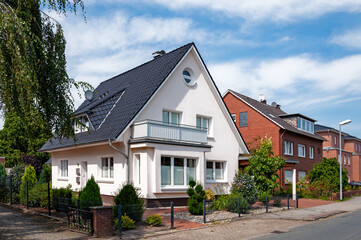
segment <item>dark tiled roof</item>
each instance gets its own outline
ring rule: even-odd
[[[89,117],[95,129],[88,132],[76,134],[76,144],[83,144],[100,142],[117,138],[124,130],[169,75],[179,62],[195,43],[190,43],[130,70],[103,82],[95,89],[93,98],[89,100],[85,100],[75,112],[75,115],[86,113]],[[53,139],[48,141],[40,150],[41,151],[73,146],[75,143],[73,139],[69,138],[64,138],[59,141],[59,139]]]
[[[236,92],[232,90],[229,90],[229,92],[240,98],[251,106],[259,111],[277,124],[282,128],[292,132],[304,135],[313,138],[324,141],[325,139],[322,137],[316,134],[314,134],[299,130],[288,123],[284,120],[283,121],[282,116],[287,116],[288,114],[279,108],[276,108],[269,105],[256,100],[249,97]]]
[[[315,124],[315,132],[318,132],[331,131],[339,133],[339,130],[338,130],[334,128],[318,124]],[[352,140],[352,139],[356,140],[361,141],[361,139],[355,136],[353,136],[347,133],[343,132],[342,133],[344,136],[345,134],[344,139],[347,140]]]

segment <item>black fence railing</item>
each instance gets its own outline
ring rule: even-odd
[[[74,229],[82,231],[87,232],[91,235],[93,235],[94,231],[93,218],[93,214],[92,212],[69,207],[67,213],[68,222],[68,226],[70,229]]]

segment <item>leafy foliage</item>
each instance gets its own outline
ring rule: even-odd
[[[158,214],[153,214],[151,215],[147,218],[145,222],[149,225],[153,226],[157,226],[161,224],[163,222],[163,218]]]
[[[277,207],[281,207],[281,198],[280,197],[276,197],[274,200],[273,206]]]
[[[134,188],[133,184],[129,183],[124,185],[114,199],[113,214],[113,218],[117,218],[118,216],[118,204],[122,205],[122,215],[126,214],[128,216],[132,219],[136,221],[141,221],[143,215],[144,209],[144,200],[140,198],[139,192]]]
[[[232,183],[231,188],[231,192],[235,194],[239,194],[243,196],[248,202],[250,205],[254,204],[257,198],[258,193],[256,183],[253,177],[246,173],[240,170],[235,176]]]
[[[8,194],[8,187],[6,183],[7,178],[6,169],[5,171],[5,167],[1,162],[0,164],[0,202],[5,202],[7,200]]]
[[[205,199],[205,191],[203,190],[203,186],[200,184],[195,185],[195,181],[194,180],[190,180],[189,183],[189,187],[187,191],[188,196],[189,194],[188,204],[187,202],[189,212],[194,215],[202,215],[203,213],[203,199]]]
[[[90,87],[84,83],[78,83],[68,77],[66,70],[65,47],[65,40],[61,25],[53,20],[40,10],[48,8],[64,15],[68,9],[75,12],[79,5],[84,12],[84,6],[81,0],[68,1],[64,0],[47,1],[43,0],[2,0],[0,4],[0,84],[0,108],[6,113],[11,112],[21,118],[25,129],[31,132],[35,130],[40,126],[44,126],[48,137],[54,134],[58,137],[75,136],[71,126],[73,107],[73,101],[71,93],[71,87]]]
[[[52,200],[53,208],[57,210],[58,211],[68,211],[68,207],[72,206],[72,194],[71,185],[69,184],[66,188],[52,189]]]
[[[79,196],[80,204],[81,204],[80,208],[84,210],[89,210],[90,205],[91,206],[102,206],[103,204],[102,199],[100,193],[100,189],[93,176],[91,176],[91,177],[87,182],[85,188],[81,191],[79,192]]]
[[[258,199],[261,203],[262,202],[265,206],[267,202],[269,202],[271,197],[272,197],[270,193],[261,191],[260,190]]]
[[[26,199],[27,183],[29,192],[37,183],[37,179],[35,169],[30,165],[28,165],[25,169],[24,175],[21,178],[20,195],[20,199],[21,203],[26,203]]]
[[[51,166],[48,164],[43,164],[43,167],[41,173],[39,177],[39,183],[46,183],[51,181]]]
[[[246,199],[241,195],[238,195],[232,194],[228,196],[227,199],[225,206],[226,210],[230,212],[234,212],[234,213],[238,212],[239,207],[240,208],[240,212],[245,213],[249,209],[250,205]]]
[[[48,196],[48,185],[47,183],[41,184],[39,183],[35,185],[29,191],[29,204],[32,206],[38,206],[44,208],[48,208],[49,201]],[[51,198],[51,190],[50,192],[50,200]]]
[[[279,177],[277,171],[282,168],[285,163],[284,159],[279,156],[274,156],[272,149],[272,143],[271,138],[266,137],[261,139],[261,143],[258,149],[253,152],[249,160],[249,165],[246,169],[247,173],[253,176],[256,182],[258,190],[265,192],[270,192],[279,185],[277,181]]]
[[[25,170],[25,165],[23,164],[19,164],[12,168],[12,169],[8,178],[9,186],[10,184],[10,178],[13,180],[11,180],[12,182],[11,184],[12,188],[12,192],[16,194],[20,192],[21,179],[24,174]]]
[[[121,216],[122,220],[122,230],[130,230],[135,228],[135,221],[130,218],[130,217],[125,214]],[[119,224],[118,219],[117,217],[114,221],[114,224],[117,228]]]
[[[205,198],[207,201],[211,200],[215,200],[215,196],[214,192],[210,189],[206,189],[208,190],[205,190]]]

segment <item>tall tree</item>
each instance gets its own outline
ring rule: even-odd
[[[249,161],[249,165],[246,169],[247,173],[253,176],[256,182],[258,190],[261,192],[270,193],[270,191],[277,187],[278,183],[277,181],[279,177],[277,171],[281,169],[285,163],[285,160],[279,156],[274,156],[272,148],[272,139],[267,137],[262,138],[259,148],[255,149],[251,154]]]
[[[82,0],[0,0],[0,108],[6,116],[9,112],[21,118],[22,123],[30,139],[30,133],[43,126],[48,137],[54,135],[60,138],[64,136],[75,136],[71,124],[74,107],[71,92],[71,87],[82,88],[89,88],[89,84],[76,82],[67,75],[66,68],[65,47],[66,43],[61,25],[45,14],[41,9],[50,9],[65,15],[68,10],[76,13],[79,6],[84,13],[84,6]]]

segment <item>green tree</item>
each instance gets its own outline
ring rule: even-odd
[[[262,138],[259,148],[256,148],[251,154],[249,161],[249,165],[246,169],[247,173],[253,176],[256,182],[258,190],[261,192],[271,193],[270,192],[279,185],[277,181],[279,177],[277,171],[281,169],[285,163],[284,159],[279,156],[274,156],[272,149],[272,139],[267,137]]]
[[[340,187],[340,182],[339,163],[336,158],[326,159],[328,158],[323,158],[323,160],[319,163],[317,163],[313,165],[313,169],[309,172],[308,176],[309,180],[312,184],[317,182],[322,184],[326,190],[330,191],[331,190],[335,192],[338,192]],[[346,185],[347,187],[348,178],[347,176],[348,172],[346,169],[342,169],[342,181],[343,189]]]
[[[30,191],[37,183],[37,179],[35,169],[30,165],[28,165],[25,169],[24,175],[21,177],[20,194],[20,199],[22,203],[25,203],[26,201],[26,183],[28,183],[28,190]]]
[[[39,179],[39,183],[42,184],[47,183],[51,181],[51,166],[48,164],[43,164],[41,173],[40,174]]]
[[[86,88],[91,87],[87,84],[76,82],[67,75],[66,68],[65,47],[66,43],[61,25],[41,10],[51,9],[64,16],[67,10],[74,12],[80,7],[84,13],[83,0],[0,0],[0,108],[5,114],[11,112],[21,118],[22,123],[28,134],[26,138],[30,138],[32,131],[40,126],[44,126],[48,136],[54,135],[60,138],[64,136],[75,136],[72,127],[73,99],[70,91],[73,86]]]
[[[91,176],[91,177],[87,182],[85,188],[81,191],[79,193],[79,198],[81,206],[80,205],[81,209],[85,210],[89,210],[89,207],[92,206],[101,206],[103,205],[102,200],[100,193],[100,189],[93,176]]]

